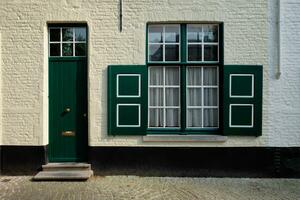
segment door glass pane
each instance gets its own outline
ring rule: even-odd
[[[218,95],[217,97],[217,88],[204,88],[204,106],[216,106],[218,105],[217,101],[218,103],[217,99]]]
[[[85,56],[86,54],[86,44],[84,43],[76,43],[75,46],[75,56]]]
[[[73,28],[64,28],[63,27],[62,32],[63,41],[73,41]]]
[[[86,28],[75,28],[75,41],[86,41]]]
[[[176,26],[169,25],[171,26],[166,26],[165,29],[165,43],[178,43],[179,41],[179,26],[175,25]]]
[[[180,86],[179,85],[179,79],[180,81],[179,72],[179,67],[165,67],[165,81],[166,85]]]
[[[216,25],[205,25],[203,26],[204,38],[204,42],[218,42],[218,26]]]
[[[179,61],[179,45],[165,45],[165,61]]]
[[[58,42],[60,41],[60,29],[58,28],[59,29],[55,29],[51,28],[50,31],[50,41],[53,42],[55,41]]]
[[[204,60],[207,61],[218,61],[218,46],[216,45],[205,45],[204,48]]]
[[[149,109],[149,127],[163,127],[163,122],[164,118],[163,113],[163,109],[159,109],[155,108],[153,109]]]
[[[150,85],[163,85],[163,67],[150,67],[150,75],[149,77],[150,81]]]
[[[166,97],[166,106],[179,106],[179,88],[166,88],[165,90],[166,94],[165,99]]]
[[[207,86],[217,86],[218,84],[218,74],[217,74],[218,72],[217,67],[204,67],[203,70],[203,77],[204,81],[203,79],[203,84]]]
[[[160,45],[152,45],[154,44],[148,46],[150,47],[149,49],[150,61],[163,61],[163,52],[162,47],[164,46]]]
[[[155,25],[149,25],[149,42],[154,43],[162,43],[163,41],[163,26]]]
[[[60,56],[60,44],[58,43],[54,43],[56,44],[50,44],[50,56]]]
[[[62,46],[63,56],[73,56],[73,44],[71,43],[63,43]]]
[[[188,45],[188,61],[202,61],[202,45],[190,45],[192,44]]]
[[[202,75],[201,77],[202,72],[202,68],[200,67],[188,67],[187,69],[188,77],[187,79],[188,85],[199,86],[202,84]]]
[[[163,89],[161,88],[150,88],[150,106],[163,106]]]
[[[202,109],[200,108],[196,108],[198,109],[188,109],[187,114],[188,115],[187,118],[187,126],[190,127],[202,127]]]
[[[202,89],[200,88],[188,88],[188,92],[187,96],[188,100],[188,106],[201,106],[202,104]]]
[[[205,108],[204,111],[203,115],[204,127],[218,127],[218,109],[210,108]]]
[[[202,42],[202,26],[200,25],[188,25],[188,29],[187,33],[188,37],[188,42]]]
[[[179,115],[179,109],[166,109],[166,127],[179,127],[179,120],[180,122]]]

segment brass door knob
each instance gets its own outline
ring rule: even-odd
[[[69,108],[65,108],[64,112],[67,113],[71,111],[71,109]]]

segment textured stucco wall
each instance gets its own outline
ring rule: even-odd
[[[269,87],[269,100],[268,125],[270,128],[268,132],[268,145],[277,146],[300,146],[300,69],[299,65],[300,61],[300,0],[280,0],[280,19],[274,15],[278,12],[278,1],[269,0],[270,2],[270,13],[274,13],[270,17],[270,32],[269,49],[270,55],[269,60],[270,78],[268,83]],[[281,69],[281,75],[279,80],[275,79],[279,64]],[[280,25],[280,52],[278,50],[278,25]],[[278,59],[278,53],[280,53],[280,61]],[[280,24],[275,23],[280,21]]]
[[[287,71],[279,81],[274,79],[272,70],[276,67],[269,55],[268,48],[275,48],[273,42],[268,42],[269,31],[276,26],[268,14],[268,6],[273,9],[275,1],[259,0],[252,1],[244,0],[171,0],[155,0],[151,1],[143,0],[123,0],[123,31],[119,33],[118,20],[118,0],[86,1],[72,0],[46,0],[38,1],[2,0],[0,4],[0,31],[2,35],[2,63],[1,67],[2,77],[2,144],[11,145],[44,145],[48,143],[48,73],[47,24],[53,22],[87,22],[89,31],[88,81],[89,87],[89,145],[94,146],[139,146],[143,145],[164,146],[273,146],[300,145],[299,137],[295,129],[299,130],[300,106],[296,99],[299,95],[299,82],[296,78],[300,71],[296,67],[296,60],[290,61],[286,57],[291,50],[286,48],[286,54],[282,54],[286,64],[281,67]],[[230,137],[226,143],[143,143],[141,137],[107,137],[106,69],[108,64],[145,64],[145,36],[146,24],[150,21],[224,21],[225,64],[264,64],[263,133],[261,137]],[[296,32],[293,32],[292,38],[299,41],[296,36]],[[286,18],[293,25],[293,17]],[[280,124],[282,117],[286,121],[284,125]],[[299,14],[291,9],[297,17]],[[291,11],[287,10],[286,14],[289,15]],[[298,24],[298,34],[300,29]],[[290,82],[291,77],[294,81]]]

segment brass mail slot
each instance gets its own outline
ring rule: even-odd
[[[75,131],[63,131],[62,134],[62,136],[70,137],[75,136]]]

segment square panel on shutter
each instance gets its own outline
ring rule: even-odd
[[[230,97],[233,98],[250,98],[254,97],[254,75],[252,74],[230,74]]]
[[[127,98],[134,97],[140,97],[141,90],[140,92],[141,87],[141,83],[140,74],[118,74],[117,77],[117,97],[129,97]]]
[[[237,127],[241,128],[243,127],[248,128],[252,128],[253,126],[253,104],[230,104],[229,113],[229,118],[230,116],[229,123],[229,127]]]
[[[140,127],[141,120],[140,117],[140,104],[117,104],[117,110],[116,108],[117,115],[116,113],[117,120],[116,118],[117,123],[117,127]]]

